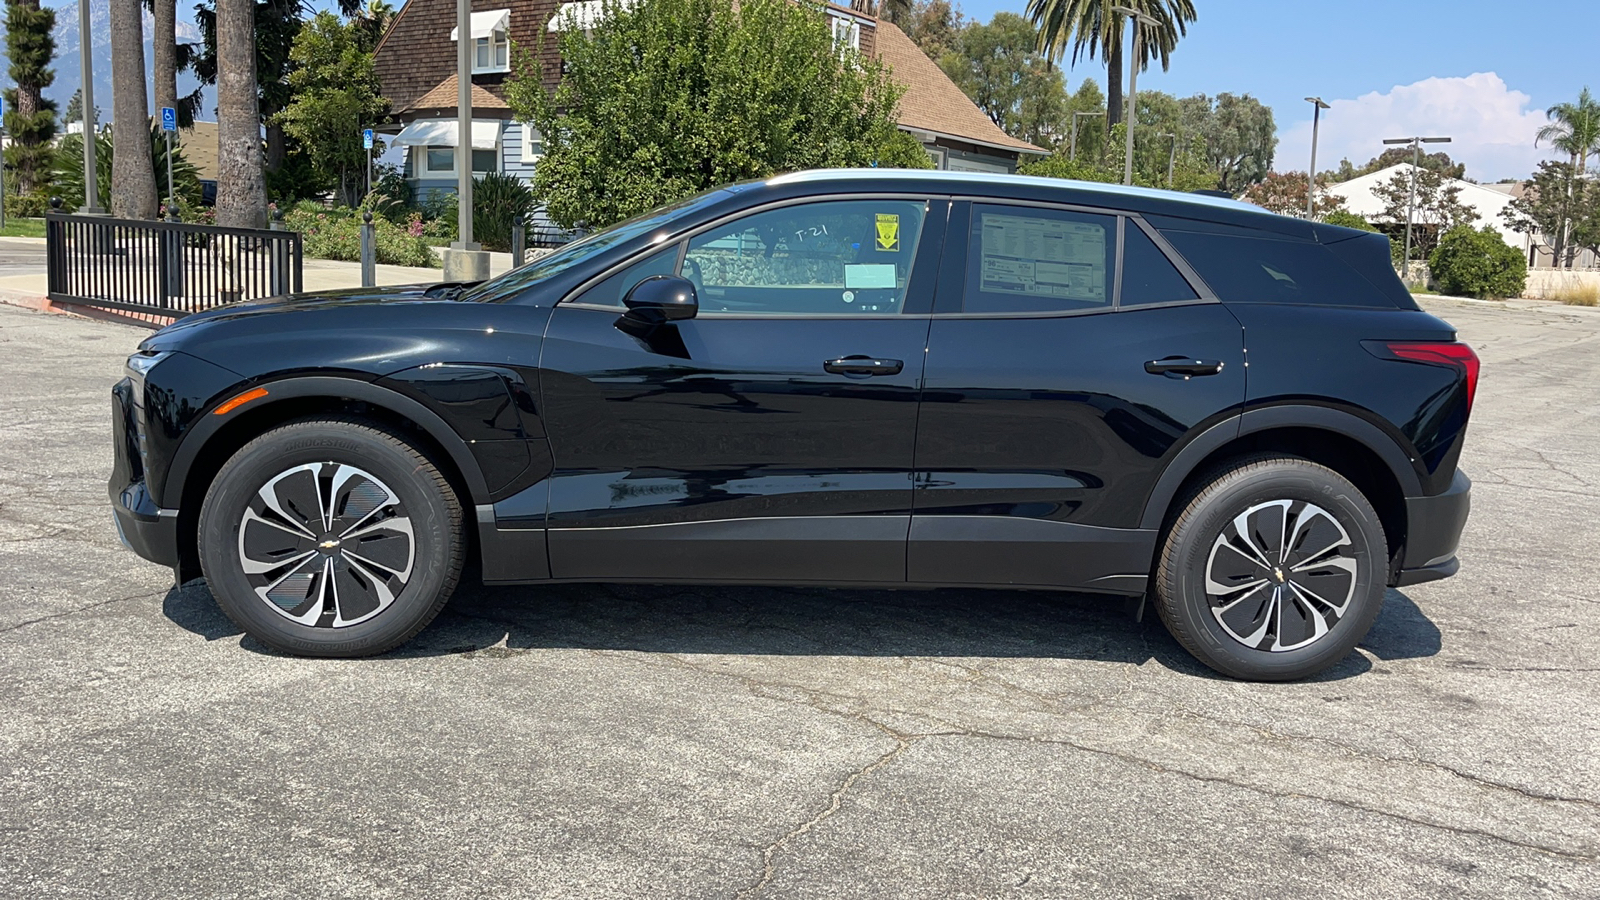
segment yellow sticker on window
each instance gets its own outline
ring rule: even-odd
[[[900,246],[899,227],[899,214],[876,214],[876,249],[880,251],[897,252]]]

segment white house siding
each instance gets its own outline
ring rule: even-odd
[[[1460,188],[1460,202],[1476,211],[1480,217],[1474,227],[1489,226],[1495,230],[1507,244],[1526,255],[1530,247],[1530,237],[1510,229],[1501,213],[1513,199],[1507,194],[1465,181],[1450,179],[1449,183]],[[1409,170],[1410,165],[1403,163],[1331,186],[1328,191],[1344,198],[1346,207],[1352,212],[1374,222],[1403,225],[1404,221],[1389,223],[1384,218],[1385,203],[1375,194],[1375,188],[1388,182],[1398,173]]]

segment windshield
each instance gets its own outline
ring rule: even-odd
[[[518,268],[483,283],[461,294],[460,301],[492,303],[508,301],[534,284],[557,275],[576,265],[581,264],[616,246],[667,223],[686,211],[709,203],[726,189],[717,188],[676,203],[640,215],[605,228]]]

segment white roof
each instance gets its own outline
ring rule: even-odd
[[[394,146],[457,147],[459,143],[458,121],[454,119],[417,120],[408,124],[389,142]],[[491,150],[496,149],[503,123],[499,120],[472,120],[471,125],[471,148],[481,150]]]
[[[471,35],[474,39],[491,37],[494,32],[507,32],[509,23],[509,9],[497,10],[471,13],[470,23]],[[451,30],[450,41],[458,40],[459,26]]]
[[[1461,188],[1460,202],[1476,211],[1480,217],[1474,227],[1488,226],[1495,229],[1509,245],[1520,250],[1526,250],[1528,237],[1510,229],[1500,214],[1513,200],[1509,194],[1470,182],[1456,179],[1446,179],[1446,183]],[[1390,180],[1397,174],[1411,170],[1411,163],[1402,163],[1331,186],[1327,190],[1345,199],[1346,209],[1371,221],[1398,225],[1404,222],[1389,222],[1384,215],[1385,204],[1377,195],[1374,189]]]

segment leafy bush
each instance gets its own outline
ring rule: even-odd
[[[518,223],[528,226],[537,204],[526,182],[515,176],[497,172],[489,172],[475,179],[472,193],[473,207],[473,238],[487,250],[510,251],[513,226]]]
[[[1506,244],[1496,231],[1487,227],[1480,230],[1463,225],[1452,229],[1444,234],[1429,259],[1431,273],[1441,290],[1448,294],[1497,299],[1521,296],[1526,285],[1527,273],[1526,260],[1519,251]]]
[[[349,208],[326,209],[312,201],[301,201],[284,215],[284,228],[301,233],[304,253],[307,257],[351,261],[360,261],[360,211]],[[383,217],[374,216],[377,263],[404,266],[438,268],[439,262],[431,247],[407,225],[396,224]]]
[[[1322,221],[1327,224],[1371,232],[1378,231],[1364,217],[1341,209],[1331,211],[1322,216]]]
[[[70,211],[83,206],[85,189],[82,133],[65,136],[57,145],[55,157],[55,182],[49,189],[63,200],[62,208]],[[181,209],[200,206],[201,194],[197,168],[185,158],[181,146],[174,144],[172,170],[175,194]],[[111,127],[105,127],[96,135],[95,156],[98,198],[100,207],[109,210],[114,148]],[[167,186],[166,141],[157,123],[150,126],[151,155],[158,195],[164,201]]]
[[[41,218],[49,208],[49,195],[41,190],[32,193],[23,195],[7,195],[4,200],[4,211],[7,218]],[[63,209],[68,212],[72,209],[64,205]]]

